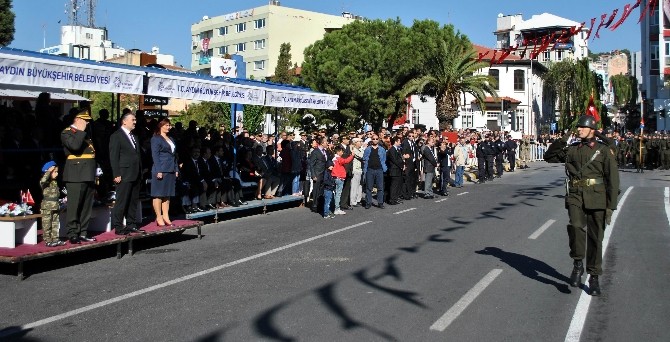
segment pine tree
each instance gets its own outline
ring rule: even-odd
[[[291,43],[282,43],[280,47],[280,51],[274,76],[271,80],[276,83],[289,84],[293,84],[291,69],[292,65],[291,58]]]

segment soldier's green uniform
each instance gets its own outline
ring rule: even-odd
[[[61,132],[61,141],[64,147],[66,159],[62,174],[62,177],[66,187],[67,193],[67,207],[66,218],[68,233],[68,237],[71,243],[80,243],[80,237],[86,237],[93,205],[94,185],[96,169],[95,152],[91,139],[87,137],[86,131],[79,130],[72,126]],[[88,114],[81,114],[76,117],[82,117],[86,120],[91,120]]]
[[[40,180],[40,185],[42,189],[43,198],[40,207],[42,218],[43,239],[49,248],[55,246],[60,242],[59,235],[60,220],[59,209],[59,189],[56,180],[52,178],[52,172],[47,170],[45,172]],[[51,164],[47,163],[45,167]]]
[[[636,172],[644,172],[644,165],[646,161],[649,142],[643,137],[638,136],[633,140],[633,144],[630,147],[631,155],[633,156],[636,167]]]
[[[520,145],[520,164],[521,162],[520,168],[523,169],[528,168],[528,163],[530,160],[530,147],[531,149],[530,139],[526,136],[521,140]]]
[[[597,276],[602,275],[602,243],[607,217],[617,206],[619,186],[619,177],[615,153],[605,144],[591,138],[577,142],[567,147],[565,141],[552,146],[545,154],[545,160],[549,162],[565,162],[565,167],[568,178],[568,190],[565,203],[570,219],[567,229],[569,239],[570,255],[575,261],[571,282],[573,286],[578,286],[583,272],[582,259],[586,258],[586,269],[592,281],[595,275],[595,283],[591,294],[596,295],[600,294]],[[595,120],[590,117],[583,117],[577,122],[585,127],[595,129]],[[597,286],[597,293],[593,290]]]
[[[668,135],[665,135],[662,141],[661,147],[662,159],[662,169],[666,170],[670,169],[670,141]]]
[[[626,167],[627,163],[627,155],[629,152],[629,146],[627,141],[623,138],[621,138],[619,143],[618,146],[618,158],[617,158],[619,166],[623,168]]]

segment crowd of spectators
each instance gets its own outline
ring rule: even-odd
[[[158,223],[169,223],[170,198],[174,198],[172,210],[179,209],[187,214],[234,206],[246,205],[250,201],[285,196],[299,197],[307,207],[327,218],[344,214],[355,207],[370,208],[375,201],[379,208],[419,197],[432,198],[436,195],[448,196],[449,188],[463,186],[465,169],[477,170],[479,184],[503,175],[501,163],[510,163],[509,170],[513,172],[516,164],[526,168],[530,157],[529,149],[536,148],[538,157],[556,137],[552,135],[528,136],[515,140],[506,132],[496,131],[484,132],[464,129],[443,131],[414,129],[403,127],[397,130],[355,131],[332,133],[322,130],[311,132],[280,132],[276,136],[234,128],[234,133],[223,127],[201,127],[193,120],[185,127],[179,122],[172,124],[168,119],[144,117],[138,110],[135,134],[141,147],[144,193],[152,196]],[[0,176],[11,181],[14,187],[39,189],[40,166],[51,159],[62,165],[63,155],[59,133],[71,124],[71,113],[63,115],[50,106],[48,95],[41,96],[33,110],[27,102],[11,108],[0,108],[2,121],[0,125]],[[96,187],[97,201],[104,202],[114,189],[109,154],[109,137],[119,127],[110,118],[109,111],[102,109],[86,130],[95,148],[96,160],[101,171]],[[162,156],[151,149],[174,152],[176,168],[164,171]],[[154,191],[149,188],[174,182],[174,188],[169,187]],[[12,201],[15,189],[1,195]],[[70,111],[76,113],[86,104]],[[518,154],[521,160],[517,162],[513,160]],[[151,167],[157,163],[162,167]]]

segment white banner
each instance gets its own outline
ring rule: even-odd
[[[270,107],[291,108],[321,109],[332,110],[336,110],[338,109],[337,105],[339,96],[326,94],[305,92],[292,92],[273,90],[266,90],[266,98],[265,105]]]
[[[196,100],[215,102],[221,102],[254,105],[264,105],[265,93],[263,89],[255,87],[242,86],[230,83],[218,82],[214,80],[208,80],[195,78],[171,76],[167,75],[150,73],[149,76],[147,95]]]
[[[79,63],[75,60],[71,61],[53,60],[0,53],[0,84],[35,86],[54,88],[133,94],[142,94],[144,72],[107,66],[84,63]]]

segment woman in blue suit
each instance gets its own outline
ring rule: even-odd
[[[152,169],[151,188],[152,203],[156,216],[156,224],[159,226],[172,225],[169,215],[170,197],[175,196],[175,192],[176,180],[178,176],[178,169],[176,147],[175,142],[167,135],[171,127],[170,119],[164,118],[158,124],[154,135],[151,139],[151,147],[153,163]]]

